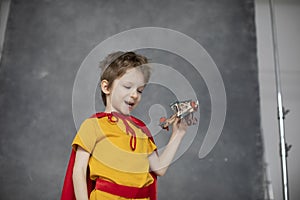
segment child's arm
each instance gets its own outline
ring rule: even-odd
[[[87,186],[86,181],[86,175],[88,162],[90,155],[90,154],[79,146],[78,147],[76,152],[76,156],[73,171],[73,179],[74,189],[75,195],[77,200],[88,200]]]
[[[150,165],[151,170],[155,172],[158,176],[163,176],[166,172],[169,166],[173,159],[181,141],[186,132],[187,128],[187,124],[186,124],[185,120],[181,120],[177,117],[173,125],[173,130],[172,135],[164,151],[160,156],[155,152],[154,152],[148,157]]]

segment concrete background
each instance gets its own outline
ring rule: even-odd
[[[209,95],[201,76],[193,73],[191,66],[183,59],[169,53],[153,49],[142,51],[158,63],[165,63],[177,69],[182,68],[181,73],[190,80],[201,104],[201,122],[197,135],[189,149],[170,168],[166,176],[159,179],[159,199],[264,199],[263,145],[260,124],[260,114],[254,7],[254,2],[249,0],[245,1],[234,0],[224,1],[187,1],[181,2],[165,1],[91,1],[46,0],[42,1],[34,0],[28,1],[14,0],[11,4],[0,71],[1,140],[0,154],[1,164],[1,182],[0,196],[6,199],[55,199],[59,198],[72,140],[76,131],[72,114],[72,90],[76,73],[82,61],[95,46],[110,36],[132,28],[150,26],[163,27],[182,32],[199,42],[209,53],[219,69],[225,85],[227,100],[227,114],[224,128],[219,141],[211,153],[203,159],[198,159],[198,153],[209,123],[211,112]],[[163,88],[158,92],[159,99],[153,98],[153,91],[157,92],[156,85],[150,85],[143,107],[147,109],[146,105],[158,102],[165,106],[172,101],[173,94],[168,92],[168,88]],[[155,138],[160,146],[166,141],[168,136],[162,132]],[[147,122],[147,117],[138,110],[135,114]],[[100,102],[96,107],[100,110],[104,107]]]

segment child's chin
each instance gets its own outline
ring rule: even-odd
[[[123,110],[121,114],[126,115],[130,115],[131,111],[132,110]]]

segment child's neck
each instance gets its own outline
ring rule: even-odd
[[[106,113],[116,113],[120,115],[129,116],[132,114],[128,113],[130,114],[126,114],[110,109],[107,108],[103,111]]]

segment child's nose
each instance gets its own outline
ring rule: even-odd
[[[133,98],[137,98],[138,96],[138,94],[136,90],[135,90],[131,92],[131,97]]]

